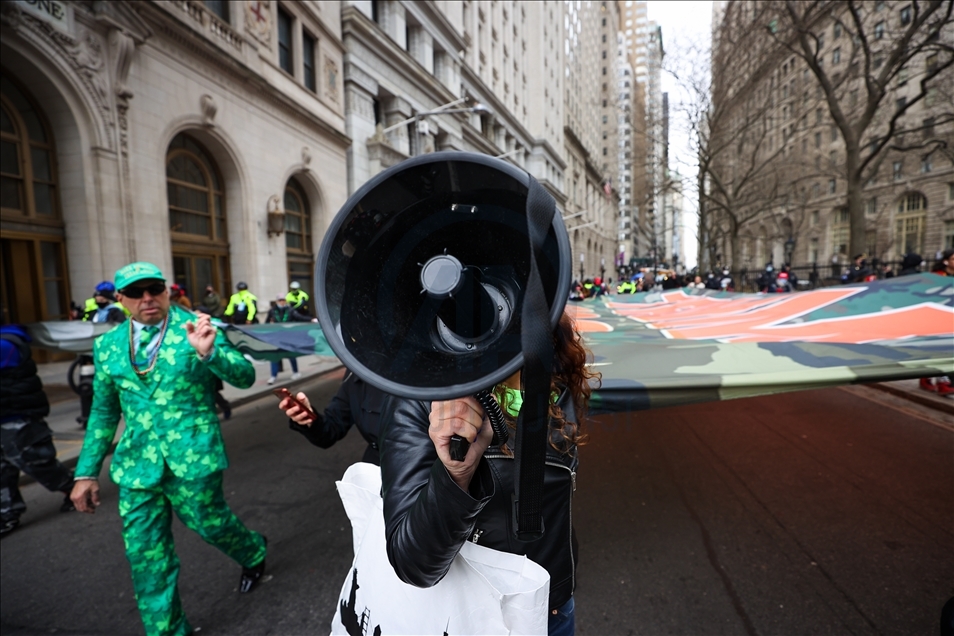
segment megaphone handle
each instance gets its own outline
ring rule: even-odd
[[[491,423],[494,433],[492,445],[499,446],[506,443],[509,438],[509,432],[501,409],[497,401],[489,391],[484,390],[479,392],[474,396],[484,409]],[[452,460],[457,461],[463,461],[466,456],[470,443],[463,437],[455,435],[450,439],[449,453]]]

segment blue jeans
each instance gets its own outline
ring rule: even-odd
[[[551,610],[548,617],[548,636],[573,636],[575,632],[575,606],[573,597],[571,597],[563,606],[555,610]]]
[[[282,363],[279,361],[271,361],[271,376],[276,377],[281,370]],[[287,358],[290,362],[293,373],[297,373],[298,369],[297,360],[294,358]]]

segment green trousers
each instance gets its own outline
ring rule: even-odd
[[[220,550],[243,567],[255,567],[265,558],[265,542],[261,535],[247,529],[231,510],[224,499],[221,470],[203,478],[188,480],[175,477],[167,467],[160,486],[149,489],[119,488],[119,513],[123,521],[123,534],[127,558],[130,563],[135,594],[146,634],[150,636],[184,636],[193,631],[182,610],[177,584],[180,562],[175,552],[171,524],[173,510],[186,527],[196,532],[207,542]]]

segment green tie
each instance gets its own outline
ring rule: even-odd
[[[161,328],[156,325],[145,325],[140,334],[140,340],[136,356],[136,363],[138,367],[148,366],[149,360],[146,352],[149,345]]]

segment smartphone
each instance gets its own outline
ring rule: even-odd
[[[304,405],[298,398],[291,394],[287,388],[282,387],[273,390],[273,393],[281,400],[288,398],[296,405],[300,407],[312,421],[316,421],[318,419],[316,413]]]

